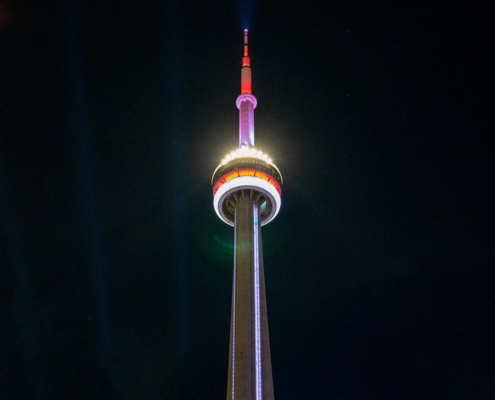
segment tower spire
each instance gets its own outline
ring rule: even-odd
[[[254,147],[254,110],[257,104],[257,100],[252,93],[252,76],[249,53],[248,50],[248,30],[244,29],[244,46],[241,71],[241,94],[237,99],[236,104],[239,110],[239,147]]]

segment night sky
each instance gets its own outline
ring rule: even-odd
[[[238,111],[234,102],[239,93],[243,29],[250,28],[250,50],[256,107],[256,146],[273,157],[284,177],[281,213],[262,230],[275,397],[280,400],[380,400],[495,399],[495,231],[494,104],[495,4],[490,1],[299,1],[290,6],[288,1],[141,1],[61,0],[51,2],[0,0],[0,399],[152,399],[217,400],[226,397],[234,230],[219,220],[212,207],[211,173],[226,153],[237,147]]]

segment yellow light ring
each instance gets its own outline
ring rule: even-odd
[[[272,159],[265,154],[253,148],[240,148],[234,151],[233,151],[226,156],[217,167],[214,172],[212,176],[212,184],[218,170],[233,161],[241,158],[250,159],[248,158],[259,160],[263,163],[265,163],[276,170],[279,176],[281,182],[283,185],[283,178],[281,173],[278,167],[274,164]]]
[[[228,173],[223,176],[218,180],[213,189],[213,193],[214,197],[218,190],[223,184],[232,180],[233,179],[244,176],[250,176],[254,177],[259,178],[271,184],[277,191],[281,196],[281,188],[279,183],[269,174],[265,172],[259,170],[253,169],[238,169],[240,170],[235,170]]]

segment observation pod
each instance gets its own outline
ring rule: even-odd
[[[258,102],[252,92],[252,82],[251,63],[248,50],[248,31],[245,29],[241,74],[241,92],[236,101],[239,112],[239,147],[226,156],[214,171],[212,178],[214,209],[221,220],[234,227],[234,254],[230,342],[227,393],[227,400],[274,400],[266,301],[261,227],[274,219],[280,211],[282,176],[278,168],[268,156],[255,148],[254,111]]]
[[[250,198],[259,206],[260,220],[261,226],[265,225],[275,218],[281,208],[281,186],[283,182],[282,176],[276,165],[264,154],[253,148],[242,147],[236,151],[232,152],[216,169],[212,177],[214,204],[215,211],[220,218],[229,225],[234,226],[235,218],[235,208],[240,196]]]

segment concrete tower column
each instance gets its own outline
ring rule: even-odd
[[[243,190],[232,196],[236,199],[235,212],[235,243],[233,289],[232,302],[228,389],[227,398],[231,400],[274,400],[273,389],[265,289],[259,207],[256,200],[260,195],[251,190]]]

